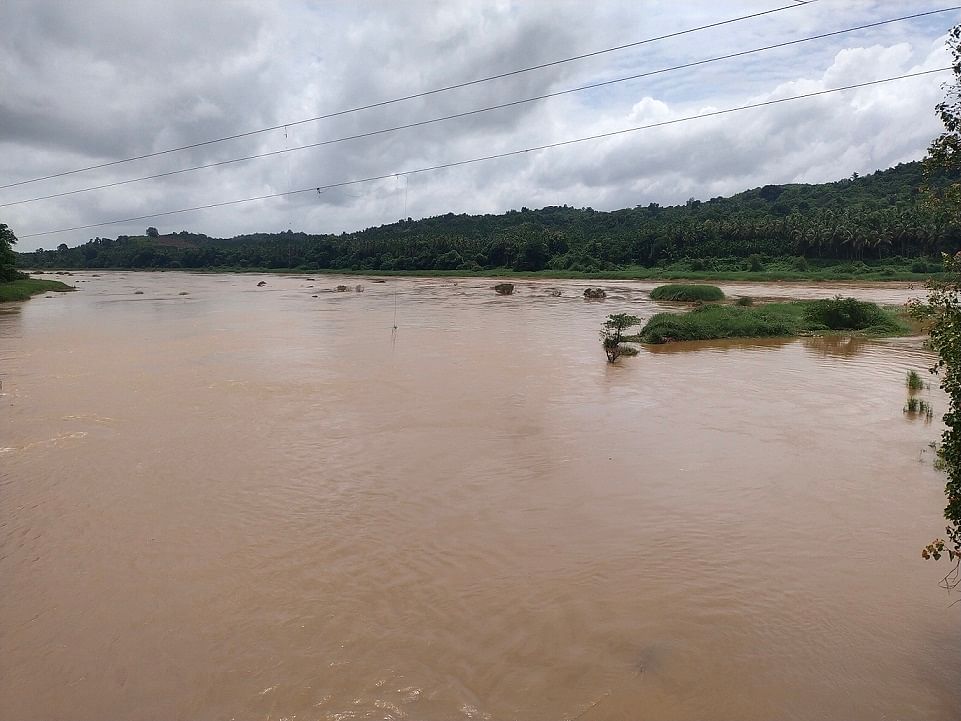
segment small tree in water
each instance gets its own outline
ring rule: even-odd
[[[640,319],[635,316],[626,314],[611,314],[604,323],[600,334],[602,343],[609,363],[614,363],[621,355],[637,355],[637,350],[629,346],[622,346],[624,331],[641,323]]]

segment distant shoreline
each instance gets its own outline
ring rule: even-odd
[[[101,272],[148,272],[152,273],[183,272],[210,274],[238,273],[242,274],[301,275],[333,275],[392,278],[400,277],[421,278],[484,278],[561,280],[712,281],[743,282],[786,282],[807,283],[816,282],[885,283],[919,283],[944,277],[943,273],[883,272],[851,273],[835,272],[828,269],[805,271],[694,271],[687,272],[638,268],[592,272],[570,271],[513,271],[505,269],[494,269],[474,272],[458,270],[414,270],[396,271],[340,269],[260,268],[223,267],[219,268],[72,268],[24,269],[27,273],[44,275]]]

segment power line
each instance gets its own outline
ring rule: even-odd
[[[72,227],[21,235],[20,238],[29,238],[119,224],[275,198],[306,193],[321,192],[329,189],[383,180],[397,176],[423,173],[509,157],[622,135],[639,131],[779,104],[854,89],[951,70],[951,66],[911,73],[783,98],[745,105],[639,126],[496,154],[420,168],[294,190],[215,203]]]
[[[606,86],[736,58],[884,25],[957,10],[961,10],[961,6],[954,6],[865,24],[853,27],[701,60],[562,90],[476,109],[415,122],[293,147],[198,165],[170,171],[15,201],[0,204],[0,208],[20,205],[104,189],[247,161],[275,156],[384,134],[470,116]]]
[[[772,9],[736,17],[612,47],[488,76],[396,98],[372,103],[299,120],[284,123],[236,134],[88,166],[21,181],[0,185],[0,189],[4,189],[145,159],[251,136],[289,127],[385,106],[513,76],[656,42],[763,16],[803,6],[795,3]],[[808,0],[807,4],[818,0]]]

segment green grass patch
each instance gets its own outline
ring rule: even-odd
[[[49,291],[58,292],[72,291],[76,289],[59,281],[46,280],[35,278],[25,278],[8,282],[0,283],[0,302],[21,301],[29,299],[31,296]]]
[[[640,343],[657,344],[666,342],[736,338],[784,337],[806,335],[855,334],[878,337],[910,334],[910,327],[900,319],[896,311],[853,299],[837,297],[831,300],[824,300],[771,303],[753,306],[729,305],[709,305],[698,307],[687,313],[660,313],[653,316],[636,336],[629,339]]]
[[[671,284],[656,287],[650,293],[650,299],[664,301],[682,301],[686,302],[723,300],[725,296],[722,290],[717,286],[702,284]]]
[[[906,385],[909,391],[916,391],[924,389],[924,383],[920,375],[915,370],[908,370],[906,377]]]
[[[905,405],[903,409],[904,413],[912,416],[919,415],[929,419],[933,417],[933,407],[925,400],[910,397]]]

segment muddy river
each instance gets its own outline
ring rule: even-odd
[[[935,407],[933,423],[903,415],[906,370],[924,371],[932,360],[917,338],[877,341],[809,339],[672,345],[607,365],[597,335],[607,313],[628,311],[644,318],[663,308],[646,297],[654,283],[605,282],[607,301],[585,302],[579,281],[519,281],[514,296],[497,297],[490,279],[402,279],[84,272],[66,278],[81,290],[0,308],[0,718],[21,720],[184,719],[480,719],[587,720],[956,719],[961,717],[961,611],[936,583],[948,567],[920,560],[920,548],[942,530],[943,479],[931,464],[945,399],[936,387],[921,392]],[[898,304],[922,292],[908,286],[724,285],[726,291],[762,297],[829,297],[838,292]],[[339,282],[365,290],[330,293]]]

